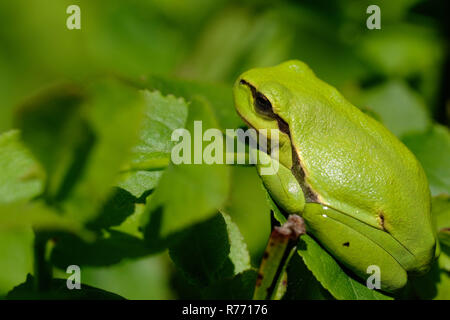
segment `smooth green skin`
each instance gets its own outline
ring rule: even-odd
[[[278,205],[289,214],[297,213],[305,219],[308,231],[333,255],[362,279],[367,279],[370,275],[366,273],[368,265],[380,266],[382,290],[393,291],[405,286],[408,274],[421,274],[428,270],[433,259],[438,253],[430,212],[430,195],[425,173],[413,154],[391,133],[381,124],[352,105],[334,88],[317,78],[310,68],[301,61],[292,60],[273,67],[253,69],[242,74],[235,83],[234,94],[236,108],[241,117],[254,129],[279,129],[280,141],[280,168],[276,175],[261,175],[264,184]],[[255,106],[255,92],[263,95],[271,103],[273,115],[262,114]],[[290,131],[279,127],[279,122],[273,117],[283,119]],[[302,169],[303,175],[297,174]],[[297,182],[298,188],[292,187]]]

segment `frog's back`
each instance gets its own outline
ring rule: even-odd
[[[305,175],[305,182],[312,190],[316,191],[317,201],[389,233],[416,257],[417,264],[412,271],[420,272],[426,269],[434,255],[435,239],[430,216],[430,196],[426,176],[420,164],[411,152],[390,132],[381,124],[350,104],[336,89],[321,81],[312,74],[306,82],[302,82],[302,75],[295,82],[295,91],[300,93],[291,98],[289,111],[282,116],[289,124],[291,137]]]

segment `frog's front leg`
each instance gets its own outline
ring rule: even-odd
[[[301,215],[305,205],[305,196],[299,183],[291,171],[275,159],[271,158],[268,154],[259,150],[257,152],[259,159],[256,166],[259,174],[266,188],[276,203],[288,214],[296,214]]]

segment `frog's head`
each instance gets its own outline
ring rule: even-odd
[[[292,60],[273,67],[251,69],[244,73],[237,79],[233,90],[236,109],[239,114],[247,124],[257,130],[264,129],[268,129],[268,139],[270,139],[270,129],[274,129],[279,130],[280,162],[289,169],[292,165],[292,160],[291,145],[289,131],[289,113],[290,107],[296,97],[295,92],[298,92],[298,88],[299,84],[305,84],[316,77],[312,77],[313,73],[309,67],[301,61],[296,60]]]

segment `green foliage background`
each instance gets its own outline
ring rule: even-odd
[[[245,126],[232,107],[231,85],[238,75],[251,67],[273,65],[288,59],[302,59],[325,81],[337,87],[351,102],[383,123],[414,152],[427,173],[433,198],[433,212],[443,253],[428,275],[413,280],[394,298],[450,299],[450,247],[448,235],[450,224],[449,41],[446,1],[405,0],[393,1],[329,1],[123,0],[100,1],[84,0],[7,0],[0,3],[0,298],[108,298],[149,299],[198,298],[250,298],[259,262],[270,232],[270,210],[275,210],[252,166],[174,165],[170,163],[171,132],[180,126],[193,131],[193,120],[203,120],[203,128],[236,128]],[[305,236],[288,268],[288,287],[284,299],[392,299],[390,295],[372,291],[346,273],[338,263],[311,238]],[[66,267],[73,264],[81,265],[83,290],[77,292],[65,290]],[[366,29],[366,9],[372,3],[381,7],[382,30]],[[66,8],[73,3],[81,7],[81,30],[68,30]],[[49,239],[43,264],[37,260],[36,238]],[[53,277],[44,288],[46,266],[52,269]]]

